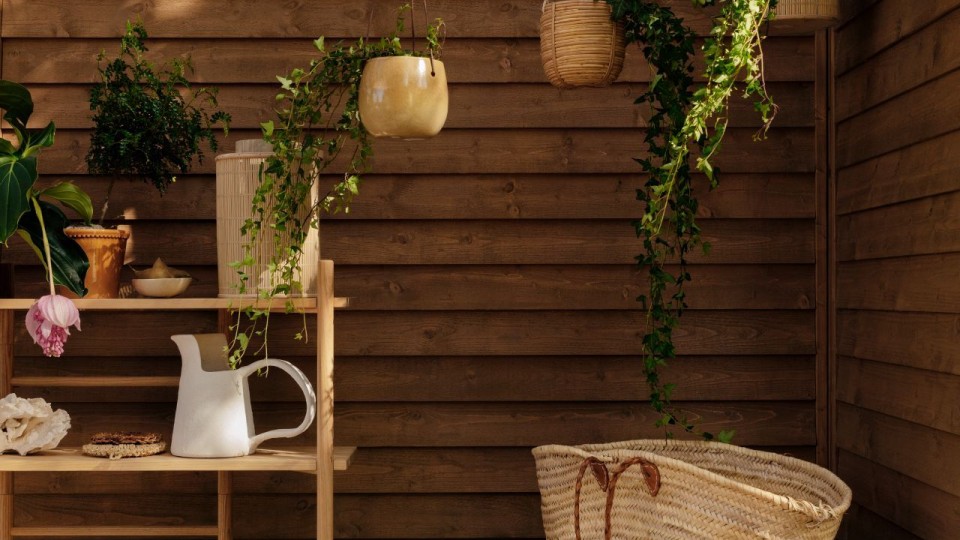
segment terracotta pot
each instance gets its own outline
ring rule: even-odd
[[[432,137],[442,129],[448,113],[448,93],[444,66],[441,61],[421,57],[400,56],[376,58],[368,61],[363,72],[359,89],[359,110],[361,119],[367,131],[375,137],[385,137],[409,139],[422,139]]]
[[[90,262],[85,281],[88,292],[85,298],[117,298],[119,294],[120,273],[123,265],[126,242],[129,237],[129,233],[123,230],[68,227],[64,231],[67,236],[75,240],[81,247],[87,255]],[[61,286],[62,294],[69,297],[77,297]]]

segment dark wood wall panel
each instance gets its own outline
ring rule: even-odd
[[[959,472],[943,461],[960,450],[960,427],[957,423],[960,321],[960,179],[956,145],[960,138],[960,102],[955,91],[960,81],[960,69],[955,52],[960,45],[960,1],[945,0],[917,3],[880,0],[865,7],[837,32],[837,250],[836,444],[839,473],[852,485],[857,508],[851,515],[850,538],[952,538],[960,528]]]
[[[637,48],[630,49],[620,82],[608,88],[562,91],[545,84],[536,27],[541,3],[430,1],[430,16],[444,16],[449,27],[444,56],[450,84],[451,110],[445,130],[430,142],[377,141],[375,162],[350,213],[323,222],[323,255],[337,262],[336,293],[354,298],[351,308],[336,314],[336,442],[361,446],[349,471],[336,473],[336,531],[342,538],[543,538],[532,447],[549,443],[581,443],[661,436],[654,426],[639,358],[644,315],[636,301],[646,281],[633,262],[641,247],[629,222],[642,212],[634,192],[644,181],[633,158],[643,155],[644,111],[631,104],[650,82],[650,71]],[[725,147],[719,158],[722,187],[709,193],[704,179],[697,180],[704,239],[714,244],[711,255],[693,255],[690,309],[676,335],[680,356],[664,375],[680,383],[675,398],[711,430],[735,428],[740,444],[817,460],[817,354],[815,68],[814,38],[778,35],[765,41],[766,77],[782,110],[766,142],[752,142],[758,123],[748,103],[735,101]],[[1,76],[28,84],[36,100],[35,122],[57,121],[57,143],[41,157],[42,183],[74,180],[100,200],[110,179],[85,174],[89,130],[87,92],[96,78],[96,55],[116,50],[124,20],[141,16],[151,33],[150,56],[191,55],[195,83],[221,85],[221,103],[235,118],[222,151],[231,151],[236,140],[259,136],[258,123],[271,118],[277,75],[310,62],[315,36],[351,37],[366,34],[377,35],[392,28],[394,0],[295,2],[247,0],[142,3],[101,0],[73,4],[52,0],[3,0]],[[216,476],[195,473],[102,475],[46,473],[16,475],[16,523],[209,523],[213,518]],[[216,295],[215,167],[210,153],[161,198],[140,184],[120,182],[113,195],[111,216],[131,229],[133,266],[146,266],[159,257],[200,277],[189,294]],[[177,375],[180,365],[170,334],[217,331],[215,313],[84,313],[83,331],[72,336],[65,359],[42,359],[21,328],[17,337],[17,376],[82,375]],[[100,389],[20,386],[18,393],[47,397],[75,418],[68,445],[104,429],[148,429],[170,434],[174,409],[175,387]],[[237,474],[234,526],[238,538],[309,539],[313,529],[313,477],[290,473]],[[281,376],[253,382],[259,430],[297,422],[296,390]],[[312,372],[313,346],[292,340],[301,318],[273,318],[271,352]],[[17,264],[20,294],[43,294],[43,277],[31,253],[19,244],[3,255]],[[709,18],[678,2],[683,13],[702,31]]]

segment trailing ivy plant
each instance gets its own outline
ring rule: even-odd
[[[255,292],[263,300],[294,295],[306,287],[299,279],[304,243],[311,228],[318,228],[321,215],[348,211],[353,197],[358,194],[362,175],[368,171],[373,149],[359,114],[359,84],[366,62],[374,58],[390,56],[428,56],[440,59],[444,22],[439,19],[428,25],[425,50],[405,49],[401,43],[406,14],[413,11],[410,3],[399,7],[395,31],[386,37],[371,41],[361,37],[354,43],[328,46],[322,36],[312,43],[319,54],[306,69],[296,68],[286,76],[277,76],[282,88],[275,98],[280,105],[277,114],[278,120],[262,123],[263,138],[272,145],[273,153],[261,167],[259,185],[253,197],[252,217],[246,220],[241,230],[245,237],[244,259],[231,264],[239,273],[241,294],[252,288],[250,270],[258,259],[258,251],[264,242],[273,247],[269,263],[270,285]],[[267,338],[270,310],[249,307],[239,311],[234,325],[230,356],[231,365],[236,366],[246,354],[253,339],[259,337],[260,345],[256,353],[267,355]],[[342,168],[342,178],[313,202],[311,192],[321,173]],[[296,310],[289,298],[285,304],[288,314]],[[306,339],[305,325],[295,338]]]
[[[777,110],[764,84],[761,25],[767,20],[777,0],[691,0],[700,8],[719,4],[719,13],[702,48],[706,64],[704,85],[694,89],[692,73],[696,34],[668,7],[649,0],[606,0],[612,9],[612,18],[625,24],[627,43],[637,43],[655,72],[647,91],[634,102],[651,108],[652,113],[648,121],[645,138],[647,156],[636,159],[648,179],[636,197],[646,205],[644,215],[633,223],[637,235],[643,242],[643,253],[636,257],[639,265],[647,270],[648,291],[637,298],[648,315],[643,340],[644,368],[652,406],[659,416],[656,423],[671,438],[675,428],[711,440],[730,442],[734,431],[708,432],[698,429],[693,419],[671,402],[675,385],[663,382],[658,370],[676,357],[673,335],[687,306],[685,284],[692,279],[688,266],[690,254],[698,247],[709,252],[709,244],[701,241],[701,229],[696,220],[698,202],[693,189],[694,168],[690,163],[691,154],[696,156],[695,169],[707,177],[711,188],[717,187],[718,171],[711,161],[720,147],[728,122],[728,100],[735,91],[742,90],[743,98],[753,97],[763,126],[754,138],[763,138]],[[667,269],[667,262],[676,263],[676,270]]]
[[[214,131],[217,124],[221,124],[226,135],[231,115],[217,109],[217,89],[208,87],[193,88],[185,76],[192,66],[189,58],[174,58],[168,67],[157,68],[145,58],[147,33],[142,22],[132,23],[128,20],[118,56],[105,62],[107,54],[102,51],[98,57],[100,81],[92,87],[90,94],[90,108],[93,113],[94,127],[86,160],[90,173],[110,175],[110,182],[100,214],[101,225],[108,209],[110,195],[117,177],[138,178],[155,187],[162,195],[178,175],[189,172],[194,158],[202,162],[204,155],[200,144],[205,140],[214,153],[218,147]]]

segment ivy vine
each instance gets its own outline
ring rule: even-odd
[[[269,263],[271,279],[268,287],[256,290],[258,298],[265,300],[287,296],[286,313],[293,313],[295,309],[290,297],[305,289],[299,278],[305,241],[311,228],[318,228],[321,215],[348,211],[353,197],[358,194],[362,175],[369,170],[369,161],[373,154],[371,138],[363,126],[359,112],[359,89],[361,76],[368,59],[389,56],[421,56],[440,57],[443,37],[443,21],[439,19],[428,25],[425,50],[404,49],[400,36],[405,28],[405,15],[413,10],[411,3],[399,7],[395,31],[388,36],[372,41],[362,38],[349,45],[341,43],[328,47],[322,36],[312,43],[320,56],[311,61],[307,69],[297,68],[285,76],[278,76],[281,88],[277,96],[277,122],[269,121],[262,124],[262,135],[274,152],[261,167],[259,185],[252,199],[252,216],[240,227],[244,238],[244,258],[231,264],[239,273],[241,295],[258,283],[251,280],[250,270],[259,258],[257,253],[265,242],[273,248]],[[233,367],[241,363],[255,337],[261,339],[256,354],[267,355],[270,310],[250,306],[238,312],[232,331],[230,362]],[[343,177],[324,194],[314,199],[311,192],[321,173],[344,164]],[[295,339],[307,339],[305,323]]]
[[[677,357],[673,336],[687,307],[685,286],[692,278],[688,266],[690,254],[699,247],[708,253],[710,244],[702,241],[701,229],[696,220],[698,202],[693,189],[694,170],[690,164],[691,151],[696,155],[695,169],[706,176],[712,189],[717,186],[719,170],[710,162],[720,147],[728,122],[728,99],[739,86],[745,98],[754,97],[763,125],[755,138],[764,138],[777,109],[767,92],[764,80],[761,26],[778,0],[691,0],[696,7],[720,5],[720,11],[702,48],[706,63],[705,84],[693,90],[693,62],[696,34],[668,7],[649,0],[605,0],[612,7],[612,18],[625,25],[627,43],[637,43],[654,71],[648,89],[634,103],[649,106],[652,113],[647,124],[645,138],[647,156],[636,159],[648,179],[636,197],[646,205],[644,215],[633,223],[637,235],[643,242],[643,253],[635,258],[647,272],[647,292],[637,298],[648,315],[643,339],[644,367],[652,407],[659,415],[656,423],[671,438],[675,427],[708,440],[732,441],[733,431],[707,432],[698,429],[693,418],[671,402],[675,385],[661,381],[659,369]],[[677,264],[675,272],[666,267],[669,261]]]

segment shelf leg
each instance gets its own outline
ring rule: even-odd
[[[5,472],[0,474],[0,540],[12,540],[13,510],[13,473]]]
[[[0,398],[12,392],[14,334],[14,312],[10,310],[0,310]],[[13,473],[3,471],[0,475],[0,540],[12,540],[13,514]]]
[[[232,495],[233,491],[232,484],[232,473],[228,471],[218,471],[218,540],[232,540]]]
[[[333,380],[334,358],[334,289],[333,284],[334,270],[333,261],[322,260],[319,267],[318,284],[318,293],[317,334],[318,338],[317,361],[318,408],[317,419],[317,484],[316,497],[317,519],[317,540],[334,540],[333,505],[333,421],[334,393]]]

